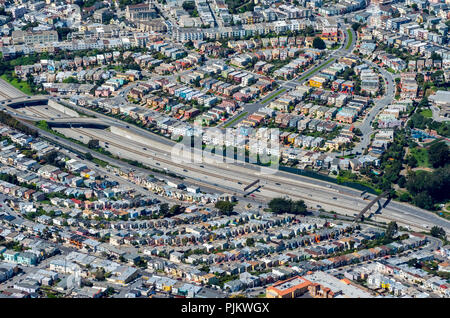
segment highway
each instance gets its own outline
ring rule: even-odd
[[[0,78],[0,101],[8,100],[14,98],[22,97],[26,96],[25,94],[11,85],[7,82]]]
[[[288,196],[294,199],[303,199],[309,207],[316,209],[321,208],[352,216],[360,211],[368,202],[362,199],[359,191],[336,185],[330,185],[322,181],[278,171],[273,175],[261,175],[260,168],[250,164],[223,164],[214,163],[188,164],[176,163],[171,160],[168,147],[154,142],[140,143],[124,136],[116,135],[108,131],[95,129],[68,129],[64,133],[73,138],[77,138],[86,142],[91,138],[99,139],[103,147],[107,141],[109,151],[125,158],[134,159],[156,168],[165,168],[179,175],[185,176],[187,181],[208,189],[236,194],[240,200],[244,200],[242,187],[239,183],[246,185],[259,178],[262,186],[254,195],[255,204],[265,203],[273,197]],[[430,228],[434,223],[449,229],[450,227],[448,222],[429,212],[408,205],[392,202],[383,210],[382,215],[376,215],[377,219],[386,221],[397,220],[401,224],[423,230]],[[107,156],[101,160],[112,161]]]
[[[82,139],[85,143],[91,138],[99,139],[103,146],[107,141],[110,145],[108,150],[122,157],[140,161],[151,167],[161,169],[165,168],[179,175],[186,177],[185,181],[197,185],[204,191],[216,191],[236,194],[239,199],[245,202],[250,202],[254,205],[264,204],[273,197],[288,196],[294,199],[303,199],[309,207],[316,209],[323,209],[353,216],[359,212],[368,202],[360,198],[360,191],[314,179],[277,170],[273,175],[262,175],[260,167],[246,163],[226,164],[222,163],[206,162],[199,164],[173,162],[170,157],[174,142],[135,126],[124,123],[119,120],[92,112],[98,115],[98,119],[86,118],[85,121],[102,119],[106,123],[126,129],[131,133],[128,139],[126,136],[114,135],[106,130],[81,128],[74,129],[67,128],[66,134],[71,134],[67,131],[73,130],[72,137]],[[382,210],[382,214],[376,216],[378,220],[383,221],[395,220],[404,225],[420,230],[427,230],[436,224],[446,229],[450,229],[449,222],[430,212],[405,204],[391,201],[388,206]],[[261,179],[261,188],[250,197],[243,198],[243,186],[257,179]],[[63,143],[83,152],[88,151],[83,146],[64,140],[44,131],[39,131],[42,135],[59,143]],[[122,162],[96,153],[95,156],[112,164],[133,167]],[[132,139],[135,132],[142,142]],[[22,119],[32,119],[28,117]]]
[[[81,137],[85,143],[91,138],[99,139],[103,146],[108,142],[110,151],[122,157],[140,161],[149,166],[161,169],[166,168],[170,171],[187,178],[185,182],[196,184],[202,189],[218,192],[236,193],[237,198],[245,202],[252,202],[252,205],[264,204],[273,197],[287,196],[293,199],[303,199],[310,208],[328,210],[351,216],[357,214],[368,202],[360,198],[360,191],[319,180],[275,170],[273,174],[263,174],[260,166],[244,163],[203,162],[198,164],[181,162],[174,162],[171,157],[171,149],[177,143],[138,127],[104,115],[75,106],[71,105],[74,109],[98,117],[94,118],[83,117],[84,121],[102,122],[106,125],[119,127],[128,131],[128,138],[123,134],[114,134],[104,129],[78,128],[66,128],[66,134]],[[410,226],[418,230],[427,231],[434,225],[442,226],[449,233],[450,223],[432,213],[404,203],[390,202],[388,206],[382,210],[382,214],[375,217],[379,220],[386,222],[390,220],[395,220],[401,225]],[[67,145],[79,151],[86,152],[87,148],[55,136],[47,132],[39,130],[42,135],[60,144]],[[243,187],[257,179],[261,179],[261,188],[251,196],[243,197]],[[50,123],[63,120],[40,116],[28,116],[21,114],[16,110],[6,109],[18,119],[33,120],[45,119]],[[99,154],[95,153],[98,158],[118,166],[135,167]],[[64,121],[80,120],[80,118],[68,118]]]

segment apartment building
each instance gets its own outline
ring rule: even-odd
[[[18,30],[12,32],[12,38],[14,44],[21,44],[23,43],[28,45],[41,44],[56,42],[58,41],[58,34],[55,30],[45,31],[26,31]]]

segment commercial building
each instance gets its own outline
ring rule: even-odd
[[[311,282],[299,276],[298,276],[282,281],[270,286],[266,290],[266,298],[295,298],[300,296],[307,292],[309,286]]]

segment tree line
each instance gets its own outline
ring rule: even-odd
[[[31,128],[25,125],[10,115],[3,111],[0,111],[0,122],[22,132],[23,133],[31,136],[35,138],[39,136],[37,130]]]

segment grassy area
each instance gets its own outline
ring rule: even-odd
[[[224,128],[226,128],[230,126],[235,123],[235,122],[248,114],[248,112],[244,112],[242,113],[232,120],[228,122],[224,125]]]
[[[278,92],[267,98],[262,101],[261,103],[264,104],[270,101],[286,91],[286,88],[284,88],[278,91]]]
[[[102,167],[105,167],[110,164],[102,160],[97,158],[93,158],[91,161],[97,164]]]
[[[387,71],[393,74],[397,73],[396,72],[395,70],[389,67],[385,69],[387,70]]]
[[[333,58],[327,61],[327,62],[323,64],[315,70],[313,70],[302,76],[298,81],[302,81],[308,77],[314,74],[319,71],[325,67],[329,64],[335,61],[336,59],[337,58]]]
[[[432,110],[429,109],[425,109],[421,111],[420,114],[427,118],[432,118]]]
[[[1,74],[1,78],[10,84],[24,93],[28,95],[33,95],[31,88],[27,82],[18,80],[19,79],[15,78],[11,81],[9,79],[6,75],[7,74],[3,74],[2,76]]]
[[[349,40],[345,48],[347,50],[349,49],[352,43],[353,39],[353,35],[350,29],[347,29],[347,33],[349,38]]]
[[[414,149],[410,149],[410,154],[416,158],[418,167],[429,167],[431,166],[429,162],[428,153],[426,149],[424,148],[412,148]]]
[[[440,211],[438,211],[435,213],[439,216],[448,220],[450,220],[450,212],[448,212],[444,210]]]

